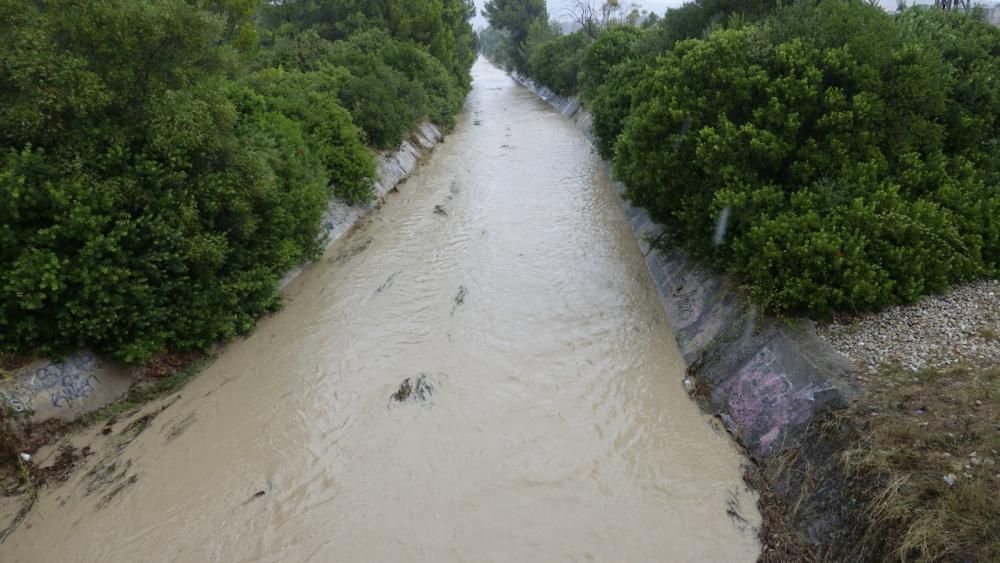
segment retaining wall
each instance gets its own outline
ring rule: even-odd
[[[820,480],[805,485],[795,480],[794,472],[813,472],[812,467],[828,467],[835,448],[817,446],[817,433],[813,424],[831,410],[844,407],[859,393],[854,366],[817,335],[814,326],[808,320],[787,321],[761,315],[742,296],[733,278],[688,258],[682,251],[655,248],[649,243],[660,235],[660,229],[643,209],[632,206],[624,197],[625,185],[615,180],[620,202],[640,247],[688,368],[687,389],[696,395],[703,408],[722,419],[728,429],[758,465],[779,499],[797,507],[786,519],[814,544],[825,544],[840,534],[842,527],[835,504],[840,495],[839,476],[833,471],[823,471]],[[574,122],[593,144],[592,115],[576,99],[563,97],[516,73],[512,77]]]

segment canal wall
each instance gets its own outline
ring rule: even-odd
[[[26,415],[31,423],[38,423],[50,419],[69,421],[111,403],[123,396],[138,379],[138,369],[124,366],[100,357],[90,350],[82,350],[61,360],[39,359],[9,373],[0,370],[0,402],[17,415]],[[383,203],[387,194],[392,191],[417,168],[420,163],[444,138],[443,132],[431,122],[423,122],[396,151],[384,151],[376,154],[377,180],[374,186],[375,197],[371,203],[351,205],[341,200],[331,199],[323,218],[321,235],[327,239],[327,248],[351,230],[363,217]],[[305,263],[289,272],[280,283],[282,289],[309,265]]]
[[[840,452],[836,436],[823,432],[823,424],[832,412],[847,406],[860,392],[856,382],[857,372],[850,362],[819,337],[811,321],[779,319],[761,314],[742,295],[734,278],[693,260],[679,250],[663,250],[651,244],[662,232],[643,209],[632,206],[624,196],[625,185],[615,180],[619,201],[640,248],[688,368],[683,384],[705,410],[718,417],[747,453],[768,490],[785,508],[785,521],[814,545],[832,545],[850,526],[852,508],[844,504],[848,496],[833,458]],[[511,77],[575,123],[582,133],[594,143],[591,114],[577,99],[564,97],[515,73]]]

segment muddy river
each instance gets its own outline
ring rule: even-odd
[[[114,426],[111,440],[64,484],[44,489],[33,512],[0,549],[0,560],[41,562],[234,561],[497,561],[734,562],[755,560],[758,548],[752,531],[759,517],[739,475],[740,454],[684,394],[682,362],[643,261],[599,157],[572,124],[494,67],[478,62],[473,89],[457,127],[429,160],[376,212],[287,287],[287,306],[247,338],[233,343],[176,397],[155,404]],[[86,441],[101,433],[97,427],[74,438]],[[408,377],[410,393],[398,392]]]

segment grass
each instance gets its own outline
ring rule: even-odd
[[[916,373],[893,370],[885,373],[853,408],[855,420],[864,420],[844,457],[845,472],[856,482],[867,483],[865,550],[875,554],[874,560],[916,562],[1000,561],[1000,385],[1000,366],[964,366]]]

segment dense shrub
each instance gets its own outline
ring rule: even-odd
[[[128,362],[140,362],[165,349],[198,349],[251,328],[258,316],[278,306],[277,283],[287,270],[317,252],[319,226],[331,183],[335,194],[353,202],[369,200],[375,163],[349,110],[363,108],[362,117],[388,114],[399,122],[372,129],[385,147],[392,144],[423,115],[447,124],[460,104],[469,75],[459,76],[424,45],[452,45],[459,38],[448,24],[440,41],[432,34],[401,41],[383,31],[357,33],[333,44],[312,33],[271,34],[257,70],[247,76],[241,71],[256,39],[250,2],[243,0],[105,0],[101,2],[0,0],[0,352],[57,353],[88,345]],[[436,5],[468,13],[465,0],[443,0]],[[456,50],[450,60],[472,62]],[[391,114],[407,104],[405,116]],[[404,19],[385,24],[406,26]]]
[[[532,26],[536,26],[540,23],[545,26],[548,21],[548,13],[545,0],[488,0],[483,7],[483,15],[489,20],[491,28],[504,32],[504,38],[510,43],[502,50],[509,59],[513,69],[522,72],[527,70],[527,56],[526,45]]]
[[[294,121],[301,127],[309,146],[309,152],[317,156],[337,196],[352,203],[369,201],[375,174],[374,158],[362,141],[362,134],[352,121],[350,115],[331,94],[341,88],[348,77],[346,69],[327,67],[320,71],[308,72],[288,71],[281,69],[265,69],[247,77],[246,81],[251,87],[253,95],[247,95],[241,99],[241,108],[248,113],[276,112]]]
[[[579,90],[582,97],[588,101],[592,101],[597,94],[599,88],[610,81],[613,68],[635,57],[637,52],[637,45],[642,33],[636,28],[628,26],[615,26],[603,32],[588,46],[583,50],[578,74]]]
[[[512,45],[509,32],[502,30],[498,30],[490,26],[479,31],[477,35],[478,39],[478,48],[481,53],[495,64],[500,67],[507,70],[513,70],[514,66],[512,51]]]
[[[311,30],[280,39],[273,50],[264,53],[264,65],[277,65],[288,68],[336,75],[336,85],[331,87],[358,126],[364,131],[367,141],[375,147],[384,149],[396,147],[423,117],[445,126],[451,126],[464,98],[465,91],[439,61],[414,44],[397,41],[379,28],[356,33],[345,40],[329,42]]]
[[[1000,31],[966,16],[913,9],[897,17],[854,3],[830,0],[791,6],[763,25],[712,32],[705,40],[684,40],[658,59],[634,92],[632,112],[616,147],[615,170],[629,187],[629,194],[691,252],[744,275],[757,299],[773,309],[805,309],[822,316],[836,309],[869,309],[912,300],[953,283],[997,271],[1000,195],[995,184],[998,125]],[[727,235],[721,244],[712,244],[717,219],[725,208],[730,210]]]
[[[0,4],[0,17],[6,22],[0,59],[6,97],[0,166],[0,342],[2,349],[53,351],[89,344],[127,361],[140,361],[165,347],[196,348],[248,329],[256,316],[276,305],[275,284],[285,270],[315,251],[318,222],[326,199],[326,170],[299,123],[275,111],[244,113],[230,100],[237,87],[217,73],[227,54],[218,43],[218,20],[179,1],[163,0],[141,4],[120,0],[85,6],[69,2],[45,13],[12,1]],[[28,99],[43,73],[53,75],[41,97],[52,101],[33,106]],[[22,45],[38,49],[33,56]]]
[[[640,80],[647,71],[646,63],[639,59],[633,59],[616,65],[609,70],[603,83],[597,89],[590,103],[593,119],[593,129],[597,142],[598,151],[603,158],[612,158],[614,149],[625,122],[632,110],[632,100],[634,92]]]
[[[643,53],[655,56],[671,49],[677,41],[693,38],[704,38],[713,28],[725,26],[732,18],[744,21],[754,21],[772,13],[780,3],[775,0],[694,0],[676,8],[670,8],[643,37],[639,49]]]
[[[312,30],[325,40],[333,41],[349,39],[357,33],[379,28],[396,40],[416,45],[439,61],[460,88],[467,90],[470,83],[469,70],[475,58],[475,35],[469,21],[475,14],[475,4],[470,0],[383,0],[376,2],[369,0],[286,0],[282,2],[265,3],[261,16],[267,27],[274,31],[286,25],[296,32]]]
[[[528,64],[529,75],[536,80],[562,95],[570,95],[575,93],[577,89],[577,78],[584,50],[591,41],[588,35],[580,32],[560,36],[535,46],[529,51]]]

